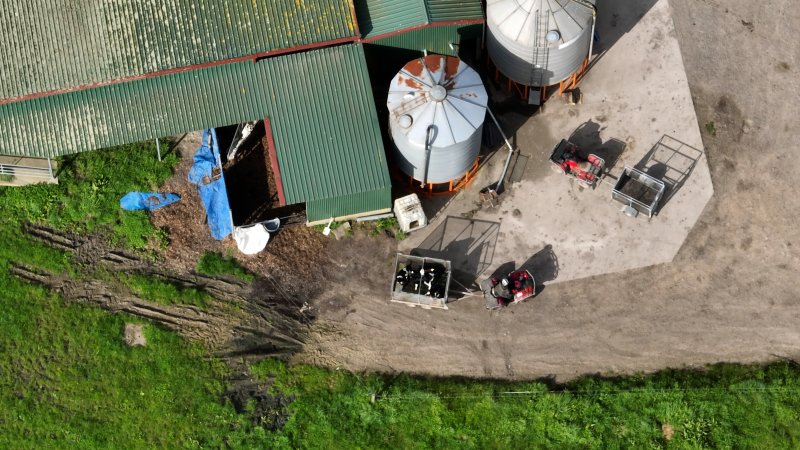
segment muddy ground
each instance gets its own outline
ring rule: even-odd
[[[800,113],[796,99],[800,81],[800,48],[794,30],[800,29],[800,11],[787,1],[749,2],[744,0],[718,1],[670,0],[672,12],[713,177],[715,195],[672,264],[547,286],[535,302],[495,313],[483,310],[482,299],[465,296],[448,311],[428,311],[387,303],[392,243],[388,240],[357,239],[330,243],[328,268],[339,268],[329,289],[315,300],[319,331],[296,360],[352,369],[518,379],[553,375],[561,380],[585,373],[627,373],[671,367],[697,366],[722,361],[757,362],[786,357],[800,358],[800,254],[799,199],[792,187],[798,147],[795,131]]]
[[[244,297],[249,305],[261,297],[286,301],[290,312],[309,302],[317,319],[301,339],[307,341],[294,361],[358,370],[513,379],[553,376],[561,380],[588,373],[627,373],[721,362],[757,362],[780,358],[800,358],[800,276],[800,232],[797,223],[800,201],[792,189],[798,149],[794,132],[800,112],[796,99],[800,81],[800,47],[793,30],[800,28],[800,12],[787,1],[751,2],[670,0],[672,11],[714,183],[715,195],[672,264],[546,286],[533,302],[491,313],[484,309],[482,297],[465,296],[453,302],[449,311],[426,311],[387,302],[396,242],[389,236],[370,237],[364,229],[341,241],[323,238],[319,232],[301,226],[281,229],[262,255],[238,258],[247,269],[264,276]],[[199,144],[199,134],[189,134],[176,148],[184,157],[176,174],[163,189],[181,194],[182,202],[154,213],[154,223],[168,230],[171,242],[165,253],[166,270],[189,275],[205,250],[237,255],[232,239],[217,243],[209,237],[200,200],[186,180],[192,154]],[[40,281],[58,288],[64,281],[45,278]],[[231,327],[223,327],[222,341],[229,342]]]

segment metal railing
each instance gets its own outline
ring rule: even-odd
[[[0,163],[0,176],[25,177],[47,179],[53,179],[54,177],[52,165],[48,159],[48,167],[34,167],[11,164],[4,164]]]

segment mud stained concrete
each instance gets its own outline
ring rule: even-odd
[[[544,108],[519,126],[513,135],[521,154],[530,156],[520,182],[509,184],[497,207],[476,209],[479,190],[500,176],[506,151],[502,150],[496,154],[492,165],[484,168],[480,178],[454,200],[428,230],[422,230],[400,245],[402,250],[410,251],[423,243],[426,235],[442,221],[462,216],[499,224],[499,234],[494,243],[494,258],[486,261],[485,270],[475,275],[486,276],[505,265],[524,266],[538,252],[549,246],[558,276],[546,281],[555,283],[664,263],[672,260],[714,192],[688,84],[667,1],[640,0],[637,7],[631,7],[630,2],[606,2],[598,19],[600,36],[609,35],[601,44],[593,66],[581,84],[582,104],[570,105],[557,95],[550,98]],[[571,177],[552,171],[549,157],[553,148],[565,137],[579,145],[584,155],[596,154],[605,160],[611,175],[619,178],[625,166],[639,167],[669,184],[669,197],[661,201],[657,217],[650,220],[645,215],[631,219],[621,213],[622,204],[611,199],[611,192],[615,179],[611,177],[593,189],[587,189]],[[613,34],[612,21],[629,27],[624,33]],[[542,267],[528,267],[537,279]],[[469,257],[453,254],[454,264]],[[504,121],[513,124],[518,117]]]
[[[715,135],[703,131],[702,142],[685,134],[686,130],[653,129],[647,137],[636,140],[635,148],[647,148],[668,132],[704,151],[714,182],[714,195],[671,263],[567,282],[546,284],[544,291],[528,303],[489,314],[483,307],[481,298],[465,297],[452,304],[449,311],[427,311],[388,303],[388,278],[384,293],[364,290],[360,281],[343,278],[318,300],[328,306],[320,309],[317,334],[297,360],[359,370],[516,379],[553,375],[562,380],[587,373],[630,373],[727,361],[758,362],[781,358],[800,358],[800,283],[798,273],[800,266],[800,199],[792,191],[799,151],[795,131],[800,108],[793,95],[800,90],[800,48],[795,30],[800,29],[800,10],[787,1],[706,1],[670,0],[671,12],[698,120],[690,131],[714,122]],[[335,247],[335,257],[345,268],[351,259],[377,277],[391,272],[391,247],[371,252],[357,240],[357,245]],[[615,18],[618,42],[626,39],[625,16]],[[585,107],[600,90],[587,88]],[[643,121],[661,117],[642,110]],[[623,59],[625,67],[642,63],[632,58]],[[642,13],[665,7],[663,0]],[[601,39],[615,35],[601,29]]]

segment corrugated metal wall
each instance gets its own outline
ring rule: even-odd
[[[333,218],[341,218],[380,212],[391,208],[391,188],[388,187],[378,190],[353,194],[334,198],[310,201],[306,203],[306,213],[308,222],[314,222],[326,220]]]
[[[440,22],[483,19],[483,12],[480,0],[354,0],[361,33],[363,38],[370,38],[398,31],[406,28]]]
[[[425,48],[428,52],[452,56],[458,56],[458,47],[450,48],[449,43],[459,44],[462,39],[479,37],[482,30],[482,24],[477,24],[473,25],[458,25],[432,26],[373,41],[370,44],[421,51]]]
[[[367,38],[393,32],[400,29],[421,25],[428,23],[426,8],[423,0],[354,0],[357,16],[362,37]]]
[[[95,0],[0,0],[0,46],[3,56],[0,60],[0,99],[4,99],[122,78],[351,36],[355,34],[350,0],[137,0],[117,1]]]
[[[430,22],[439,22],[454,21],[474,19],[483,19],[483,13],[482,6],[480,0],[425,0],[428,16]]]
[[[265,59],[258,63],[246,62],[213,67],[15,103],[0,106],[0,154],[43,157],[72,153],[202,129],[270,117],[287,203],[291,204],[382,189],[391,185],[367,72],[363,49],[360,45],[343,45],[318,50]]]

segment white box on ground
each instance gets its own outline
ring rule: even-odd
[[[396,199],[394,203],[394,212],[401,230],[407,233],[427,226],[427,220],[419,198],[416,193]]]

